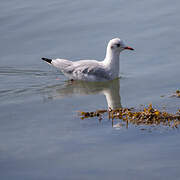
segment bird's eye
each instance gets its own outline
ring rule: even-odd
[[[120,47],[120,44],[117,44],[117,47]]]

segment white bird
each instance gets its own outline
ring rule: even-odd
[[[113,38],[115,39],[110,40],[107,46],[106,55],[104,60],[103,61],[91,60],[82,60],[76,61],[74,62],[69,60],[63,59],[53,59],[43,58],[41,59],[61,70],[62,73],[70,79],[73,80],[94,81],[105,81],[112,80],[119,77],[119,58],[120,52],[121,52],[126,49],[129,50],[134,50],[134,49],[130,47],[125,45],[123,41],[118,38]]]

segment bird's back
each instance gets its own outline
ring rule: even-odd
[[[108,73],[105,69],[102,63],[98,61],[94,60],[81,60],[73,62],[68,60],[62,59],[58,59],[51,62],[56,67],[60,69],[68,78],[78,80],[96,81],[103,80],[110,80],[110,77]]]

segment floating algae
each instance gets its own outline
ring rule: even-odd
[[[176,114],[173,114],[163,111],[162,112],[157,109],[155,109],[151,106],[153,105],[151,104],[147,107],[145,107],[141,110],[137,111],[133,108],[120,108],[113,110],[112,109],[106,110],[98,110],[94,112],[81,112],[80,114],[82,119],[93,117],[99,117],[99,119],[101,119],[103,114],[107,112],[108,112],[108,116],[112,121],[115,119],[120,119],[128,125],[129,123],[135,125],[147,125],[145,126],[159,125],[168,126],[174,128],[178,128],[178,125],[180,125],[180,109],[178,110]]]
[[[176,90],[176,92],[172,95],[171,96],[171,97],[175,97],[180,98],[180,90]]]
[[[80,112],[81,118],[82,119],[88,118],[91,117],[97,117],[101,118],[102,114],[104,114],[104,113],[109,111],[106,110],[98,110],[94,112]]]
[[[180,90],[176,90],[175,96],[179,98],[180,98]]]

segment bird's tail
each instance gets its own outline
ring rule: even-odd
[[[45,61],[50,64],[51,64],[52,60],[52,59],[47,58],[43,58],[41,59]]]

